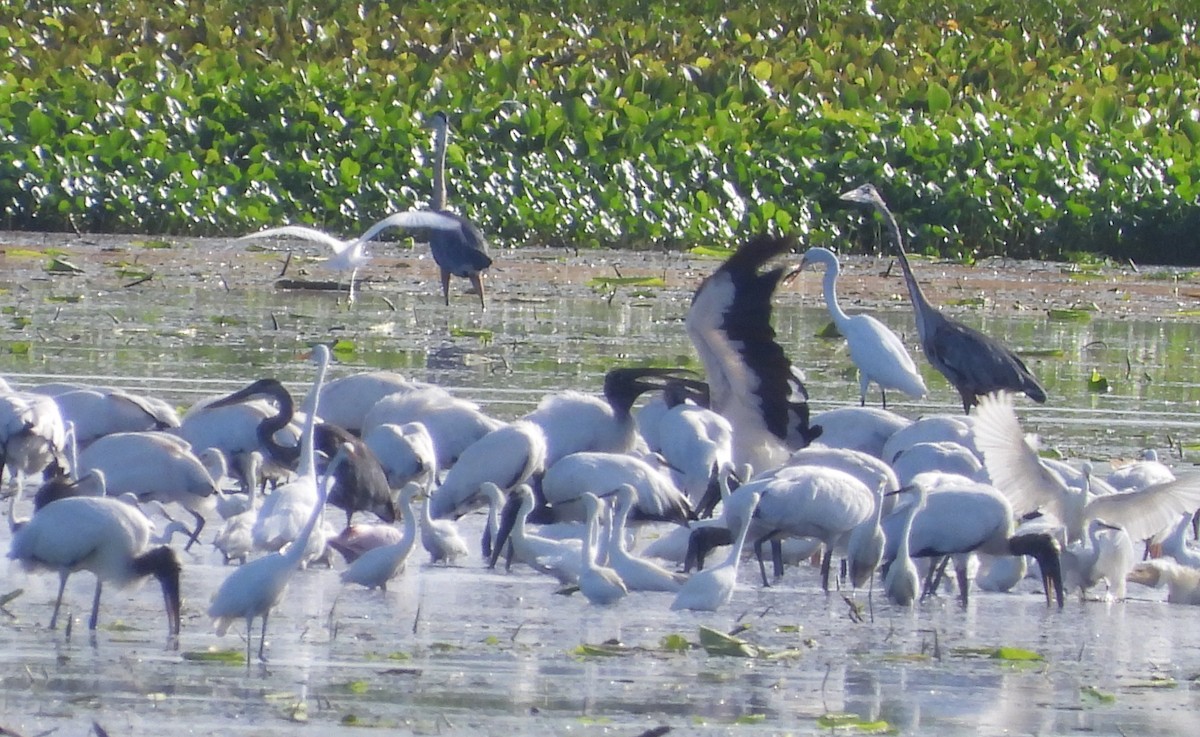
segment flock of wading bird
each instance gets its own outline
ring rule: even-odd
[[[940,313],[924,296],[903,252],[899,228],[874,187],[865,185],[841,196],[876,211],[908,285],[924,357],[958,389],[965,412],[909,420],[885,409],[889,389],[920,398],[927,389],[902,341],[870,315],[846,315],[836,303],[837,258],[824,248],[809,249],[795,272],[766,264],[794,249],[791,239],[760,236],[744,244],[696,290],[685,325],[704,367],[704,379],[685,369],[615,368],[605,376],[602,398],[573,390],[549,395],[533,411],[509,423],[444,389],[387,372],[361,373],[326,382],[329,350],[315,346],[316,377],[299,411],[284,385],[266,377],[231,395],[198,402],[180,418],[163,400],[112,390],[64,384],[4,392],[0,401],[0,460],[18,482],[10,507],[11,560],[59,574],[61,583],[49,624],[55,628],[65,583],[72,572],[88,569],[97,579],[89,627],[97,624],[102,587],[154,575],[161,583],[171,635],[179,631],[181,562],[170,538],[184,531],[187,550],[198,542],[206,521],[222,520],[214,544],[234,566],[216,592],[193,592],[223,633],[233,623],[246,622],[249,663],[254,619],[261,619],[258,656],[263,658],[268,618],[292,576],[316,561],[344,558],[343,581],[383,590],[404,568],[419,540],[434,564],[459,564],[471,555],[455,520],[487,507],[481,550],[488,567],[524,565],[573,587],[594,604],[610,604],[636,591],[673,592],[673,609],[716,610],[731,599],[745,546],[753,547],[764,586],[783,575],[785,565],[822,553],[822,586],[828,591],[832,558],[846,562],[837,585],[881,590],[893,604],[908,607],[942,587],[943,568],[952,561],[963,605],[972,589],[1007,591],[1035,570],[1049,604],[1063,605],[1065,589],[1085,592],[1104,581],[1107,596],[1123,598],[1126,580],[1171,586],[1169,601],[1200,604],[1200,557],[1186,543],[1200,495],[1198,476],[1180,477],[1151,457],[1102,477],[1041,457],[1026,441],[1012,406],[1017,393],[1042,403],[1047,395],[1023,362],[1001,343]],[[772,294],[783,279],[818,263],[824,267],[824,299],[860,373],[861,404],[810,416],[802,374],[790,363],[771,326]],[[30,516],[17,506],[26,475],[44,473]],[[171,520],[161,535],[149,519],[174,507],[190,512],[191,524]],[[1165,556],[1141,564],[1136,545],[1155,541]],[[324,520],[326,503],[346,512],[340,532]],[[879,386],[885,408],[865,407],[871,383]],[[658,532],[646,546],[637,545],[638,531],[652,523]],[[730,546],[719,563],[704,565],[714,547]],[[915,558],[928,563],[924,585]],[[651,394],[635,415],[635,400]]]

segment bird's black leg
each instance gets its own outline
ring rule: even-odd
[[[784,568],[782,546],[782,541],[776,538],[771,541],[773,567],[773,572],[776,579],[782,578],[784,573]]]
[[[260,636],[260,645],[258,653],[259,661],[266,662],[264,650],[265,646],[265,634],[266,634],[269,611],[269,609],[262,614],[262,626]]]
[[[821,568],[822,583],[823,591],[829,592],[829,576],[831,567],[832,547],[827,546],[822,557]]]
[[[95,630],[98,623],[98,613],[102,589],[102,581],[97,576],[96,588],[95,588],[92,612],[89,621],[89,630]]]
[[[885,410],[887,409],[887,405],[886,390],[881,387],[882,408]]]
[[[184,550],[187,551],[196,543],[205,524],[205,518],[195,511],[189,510],[193,516],[196,522],[195,527],[190,537],[189,541],[185,546]]]
[[[771,586],[768,580],[762,553],[762,545],[770,538],[770,533],[757,539],[754,544],[754,552],[759,565],[763,584],[766,587]]]

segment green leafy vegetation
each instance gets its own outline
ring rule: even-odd
[[[306,222],[346,234],[389,212],[428,204],[430,136],[422,124],[435,109],[449,111],[455,131],[448,157],[452,202],[501,244],[653,247],[721,246],[760,230],[787,232],[846,251],[878,248],[879,228],[838,204],[837,194],[866,180],[877,183],[915,250],[968,263],[984,255],[1064,257],[1083,250],[1142,263],[1200,263],[1200,121],[1200,53],[1194,17],[1158,0],[997,0],[982,6],[962,0],[728,3],[720,0],[578,2],[448,3],[156,3],[144,1],[27,3],[0,0],[0,227],[22,229],[233,235],[287,222]]]

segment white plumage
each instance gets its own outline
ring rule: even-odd
[[[887,408],[887,389],[896,389],[915,399],[923,398],[927,392],[924,381],[908,351],[899,337],[879,320],[867,314],[849,315],[842,310],[836,295],[836,282],[841,269],[837,257],[827,249],[813,246],[804,254],[799,269],[810,263],[819,263],[825,266],[823,285],[825,302],[835,325],[848,344],[851,359],[859,371],[860,404],[864,405],[869,383],[875,383],[880,387],[883,409]]]

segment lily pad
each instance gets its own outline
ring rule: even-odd
[[[245,651],[238,649],[209,649],[200,651],[186,651],[182,653],[183,659],[191,662],[233,664],[245,664]]]
[[[700,644],[709,655],[753,658],[758,657],[763,653],[758,647],[741,638],[736,637],[702,625],[699,629]]]

